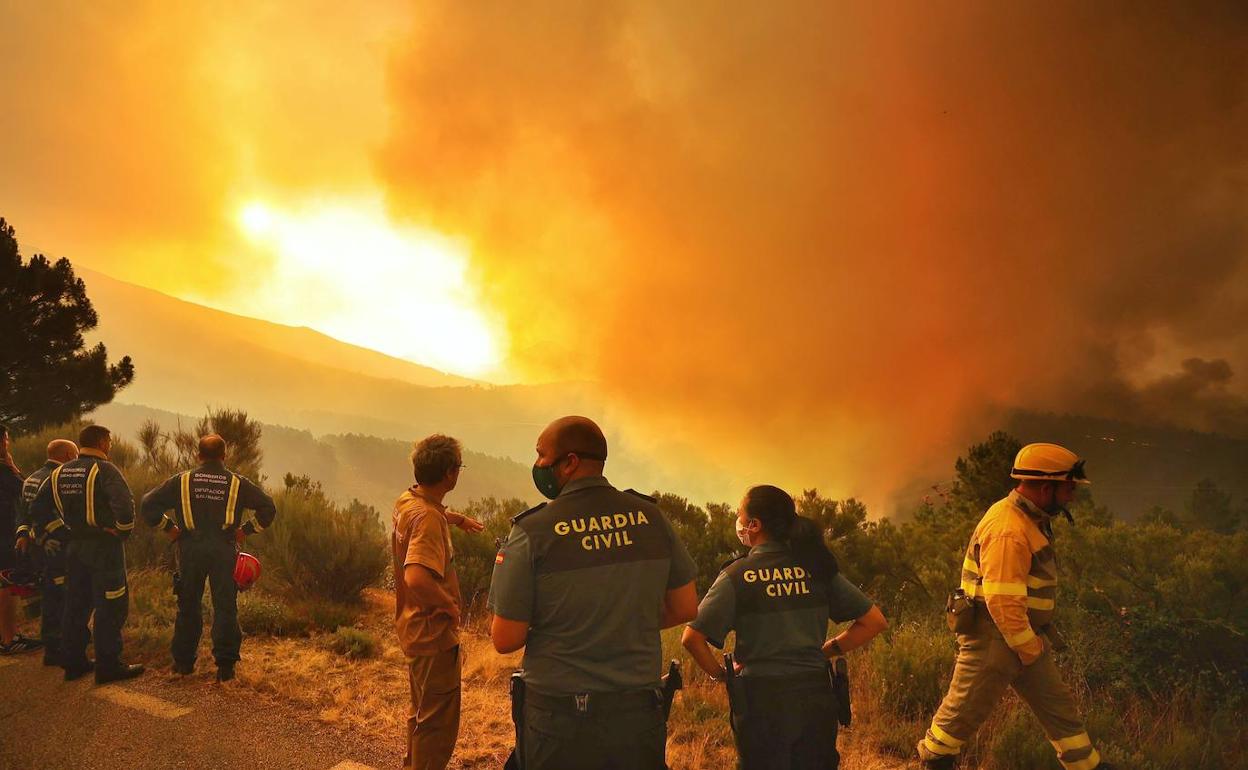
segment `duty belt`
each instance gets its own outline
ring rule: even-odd
[[[586,714],[604,714],[646,710],[660,707],[663,701],[662,694],[659,688],[619,692],[597,692],[568,695],[553,695],[540,693],[528,687],[525,697],[527,703],[544,710],[559,713]]]
[[[831,691],[831,683],[826,668],[801,673],[771,676],[742,676],[746,687],[751,693],[758,692],[772,693],[777,692],[798,692]]]

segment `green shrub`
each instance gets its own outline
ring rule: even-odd
[[[455,555],[455,564],[461,592],[461,605],[467,615],[481,614],[481,607],[487,594],[498,548],[495,541],[505,540],[511,529],[510,518],[523,511],[528,507],[525,502],[514,498],[502,500],[491,497],[469,502],[462,512],[482,522],[485,526],[484,533],[468,533],[453,527],[451,531]]]
[[[238,619],[241,629],[247,634],[264,634],[276,636],[292,636],[305,634],[308,629],[308,620],[280,599],[271,595],[254,591],[240,593],[238,603]]]
[[[342,626],[353,626],[360,616],[360,609],[358,605],[349,605],[326,600],[321,601],[309,601],[300,603],[297,608],[300,614],[307,618],[312,626],[323,631],[331,632]]]
[[[994,768],[1015,768],[1031,770],[1062,770],[1054,749],[1047,740],[1037,721],[1026,708],[1015,702],[1013,707],[997,721],[990,735],[986,736],[990,741],[988,752]]]
[[[326,635],[323,641],[324,646],[334,652],[350,659],[376,658],[380,650],[380,643],[376,637],[366,631],[347,626],[340,626],[333,633]]]
[[[887,636],[875,639],[866,652],[880,703],[892,713],[903,718],[929,718],[942,700],[949,682],[955,655],[953,635],[946,629],[934,623],[909,622],[893,628]]]
[[[278,515],[273,525],[254,539],[254,547],[271,579],[300,597],[309,597],[343,603],[359,603],[363,589],[379,582],[389,559],[386,537],[374,509],[356,502],[343,508],[330,501],[318,484],[307,479],[287,476],[287,487],[276,496]]]

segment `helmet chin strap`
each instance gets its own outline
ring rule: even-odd
[[[1053,490],[1054,500],[1053,504],[1044,510],[1052,517],[1059,515],[1065,517],[1068,522],[1073,525],[1074,523],[1073,514],[1064,506],[1056,503],[1057,489],[1054,485]]]

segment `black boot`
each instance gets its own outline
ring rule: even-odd
[[[218,662],[217,680],[223,682],[232,680],[235,676],[235,663],[231,661]]]
[[[194,671],[194,664],[183,664],[175,661],[172,666],[172,670],[174,674],[182,676],[191,675]]]
[[[84,663],[68,666],[64,666],[64,681],[74,681],[92,672],[95,668],[94,663],[87,659]]]
[[[43,663],[44,666],[60,666],[61,664],[58,648],[49,646],[44,648]]]
[[[955,756],[945,756],[934,760],[929,760],[921,762],[921,768],[924,770],[954,770],[955,766]]]
[[[133,664],[117,663],[104,667],[97,668],[95,679],[97,684],[103,684],[111,682],[132,679],[144,673],[145,667],[141,664]]]

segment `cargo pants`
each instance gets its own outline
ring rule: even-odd
[[[61,665],[67,668],[85,668],[87,664],[86,648],[93,635],[98,669],[104,670],[120,664],[122,645],[121,631],[128,614],[127,579],[123,544],[117,538],[72,539],[66,548],[65,604],[63,617]],[[94,634],[88,628],[88,622],[94,612]]]
[[[66,555],[63,546],[58,551],[44,551],[43,560],[41,627],[41,637],[45,644],[45,655],[59,661],[61,655],[66,586]]]
[[[1008,687],[1012,687],[1037,717],[1065,770],[1091,770],[1100,764],[1099,754],[1093,746],[1078,713],[1073,695],[1063,681],[1046,638],[1043,655],[1026,667],[1007,644],[985,608],[981,605],[976,608],[976,623],[974,633],[958,635],[958,653],[949,689],[918,749],[920,760],[933,761],[960,753],[961,748],[998,704]]]
[[[411,690],[411,702],[407,721],[408,741],[403,770],[445,770],[450,760],[457,742],[461,709],[462,648],[458,645],[448,651],[409,658],[409,678]]]
[[[838,770],[839,756],[836,746],[838,725],[836,703],[826,669],[812,675],[769,677],[745,677],[747,704],[744,717],[734,714],[732,718],[739,758],[738,770]]]
[[[195,536],[183,535],[176,544],[179,556],[180,588],[171,651],[174,662],[189,668],[195,664],[203,625],[202,602],[206,581],[211,592],[213,611],[211,636],[213,656],[218,665],[239,661],[242,636],[237,617],[237,587],[233,575],[236,553],[233,543],[216,533]]]
[[[656,698],[652,705],[618,711],[596,712],[591,705],[587,713],[581,714],[565,710],[553,711],[535,704],[531,696],[526,700],[524,712],[524,770],[665,770],[666,720],[661,701]]]

